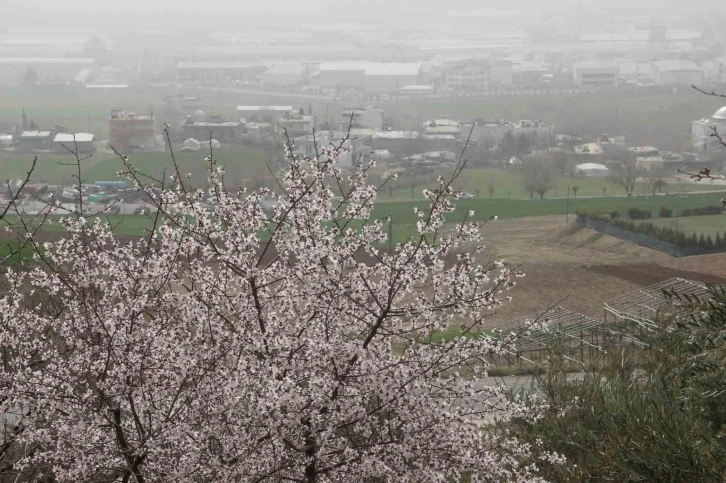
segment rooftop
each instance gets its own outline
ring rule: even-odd
[[[659,152],[658,148],[651,146],[635,146],[629,148],[630,151],[636,153],[644,153]]]
[[[238,127],[242,125],[242,121],[238,120],[237,121],[207,120],[200,120],[186,119],[182,124],[182,126],[214,127]]]
[[[368,62],[328,62],[320,64],[319,71],[365,71],[370,63]]]
[[[367,76],[403,75],[418,75],[421,70],[421,63],[375,63],[373,64],[369,64],[364,73]]]
[[[706,287],[700,283],[680,278],[674,278],[645,288],[623,294],[606,302],[604,306],[605,310],[619,318],[628,320],[647,325],[651,325],[658,314],[669,314],[676,315],[685,311],[686,305],[680,300],[668,297],[665,292],[675,292],[682,296],[698,297],[702,300],[710,299],[710,295]]]
[[[281,112],[286,111],[292,111],[294,106],[237,106],[237,111],[277,111]]]
[[[577,62],[574,64],[574,68],[608,68],[617,69],[618,65],[614,62],[598,60],[586,60],[584,61]]]
[[[21,139],[26,138],[24,139],[33,138],[41,138],[48,137],[52,134],[51,133],[50,131],[24,131],[20,136]]]
[[[53,141],[56,143],[65,143],[84,142],[92,142],[94,139],[94,135],[89,133],[74,133],[76,134],[68,133],[58,133],[55,137]]]
[[[301,74],[305,69],[305,65],[298,63],[294,63],[292,64],[278,64],[274,65],[264,72],[264,74]]]
[[[576,169],[581,170],[596,170],[609,171],[609,168],[602,164],[594,163],[582,163],[584,164],[579,164],[575,166]]]
[[[249,68],[260,64],[257,63],[243,62],[180,62],[177,65],[177,69],[240,69]]]
[[[82,65],[92,65],[96,60],[89,58],[59,57],[55,58],[44,58],[34,57],[30,58],[18,57],[0,57],[0,64],[4,64],[8,65],[13,64],[41,64]]]
[[[120,110],[111,110],[110,120],[138,120],[149,121],[154,119],[154,114],[144,115],[140,115],[134,112],[128,112]]]
[[[724,106],[717,110],[712,117],[714,119],[719,119],[726,120],[726,106]]]
[[[702,69],[692,61],[680,60],[662,60],[660,61],[654,61],[653,65],[658,71],[662,72],[685,71],[697,71],[701,73]]]
[[[374,139],[418,139],[421,135],[415,131],[376,131],[373,136]]]

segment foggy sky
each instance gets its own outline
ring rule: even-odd
[[[2,10],[18,13],[32,12],[36,15],[40,15],[44,12],[88,13],[93,15],[118,12],[142,14],[154,13],[241,14],[279,13],[316,15],[331,10],[346,9],[346,13],[354,17],[357,9],[366,10],[380,10],[382,15],[393,11],[402,13],[424,10],[436,11],[488,7],[493,9],[544,10],[557,6],[575,5],[579,2],[599,7],[651,7],[655,10],[685,10],[693,8],[693,3],[683,0],[522,0],[512,3],[495,0],[449,0],[442,2],[435,0],[276,0],[271,2],[256,0],[219,0],[208,2],[194,0],[66,0],[2,0]],[[713,5],[719,5],[715,0],[704,0],[698,3],[699,8],[709,8]]]

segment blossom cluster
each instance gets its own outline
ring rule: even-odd
[[[55,481],[281,481],[324,482],[379,481],[446,482],[468,471],[487,481],[537,481],[536,465],[518,465],[520,455],[534,451],[509,439],[506,444],[485,437],[493,419],[508,414],[536,417],[533,407],[508,397],[502,388],[478,385],[477,376],[486,373],[488,357],[504,349],[501,339],[462,336],[439,343],[435,336],[456,321],[472,333],[480,333],[486,316],[504,302],[517,274],[501,262],[480,265],[477,255],[482,250],[480,225],[465,221],[449,231],[444,217],[455,209],[450,182],[441,179],[439,189],[427,193],[429,208],[418,213],[418,236],[385,251],[386,223],[372,216],[378,188],[367,181],[371,164],[346,173],[336,165],[343,149],[324,149],[326,155],[300,159],[286,146],[288,167],[281,181],[274,213],[266,213],[262,202],[272,191],[229,193],[224,188],[222,168],[209,158],[209,187],[220,200],[210,213],[203,205],[203,191],[187,189],[179,172],[159,195],[146,187],[158,211],[153,231],[146,238],[123,243],[105,222],[70,216],[63,220],[66,237],[41,245],[30,237],[40,265],[29,271],[6,271],[6,290],[0,299],[0,344],[4,369],[0,373],[0,411],[22,413],[11,434],[12,449],[1,455],[19,475],[52,475]],[[137,170],[128,167],[123,172],[144,187]]]

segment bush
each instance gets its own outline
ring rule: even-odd
[[[710,205],[698,208],[685,209],[680,212],[680,216],[696,216],[713,215],[717,215],[723,213],[723,208],[719,205]]]
[[[628,211],[628,217],[631,219],[650,219],[652,216],[652,212],[648,210],[644,210],[637,208],[629,208]]]
[[[672,209],[664,206],[660,208],[659,212],[659,216],[663,218],[668,218],[672,217],[673,211]]]
[[[676,320],[660,319],[642,349],[631,345],[612,348],[588,371],[582,380],[568,378],[566,372],[566,350],[552,350],[548,372],[538,376],[538,385],[548,407],[543,417],[534,423],[515,417],[510,426],[514,435],[531,443],[541,441],[543,447],[566,456],[568,465],[544,464],[542,478],[547,481],[610,481],[713,482],[722,481],[726,471],[726,439],[723,434],[726,418],[726,396],[723,391],[723,382],[726,378],[726,336],[726,293],[724,289],[711,286],[712,303],[708,306],[694,301],[682,300],[695,316]],[[704,315],[696,316],[701,310],[706,310]]]
[[[614,220],[614,219],[618,219],[620,216],[620,214],[618,210],[612,210],[610,213],[610,218]]]

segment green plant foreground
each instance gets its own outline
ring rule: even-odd
[[[562,354],[554,350],[548,371],[537,378],[540,394],[550,406],[542,420],[532,423],[515,419],[510,427],[518,437],[531,442],[541,440],[545,447],[567,456],[567,466],[544,465],[544,477],[549,481],[572,482],[592,481],[639,482],[723,482],[726,474],[726,334],[726,292],[723,287],[709,287],[713,299],[709,304],[695,303],[696,312],[705,311],[703,315],[660,320],[658,329],[644,340],[648,345],[644,350],[629,346],[610,349],[600,364],[589,369],[582,380],[567,379],[561,364]]]

